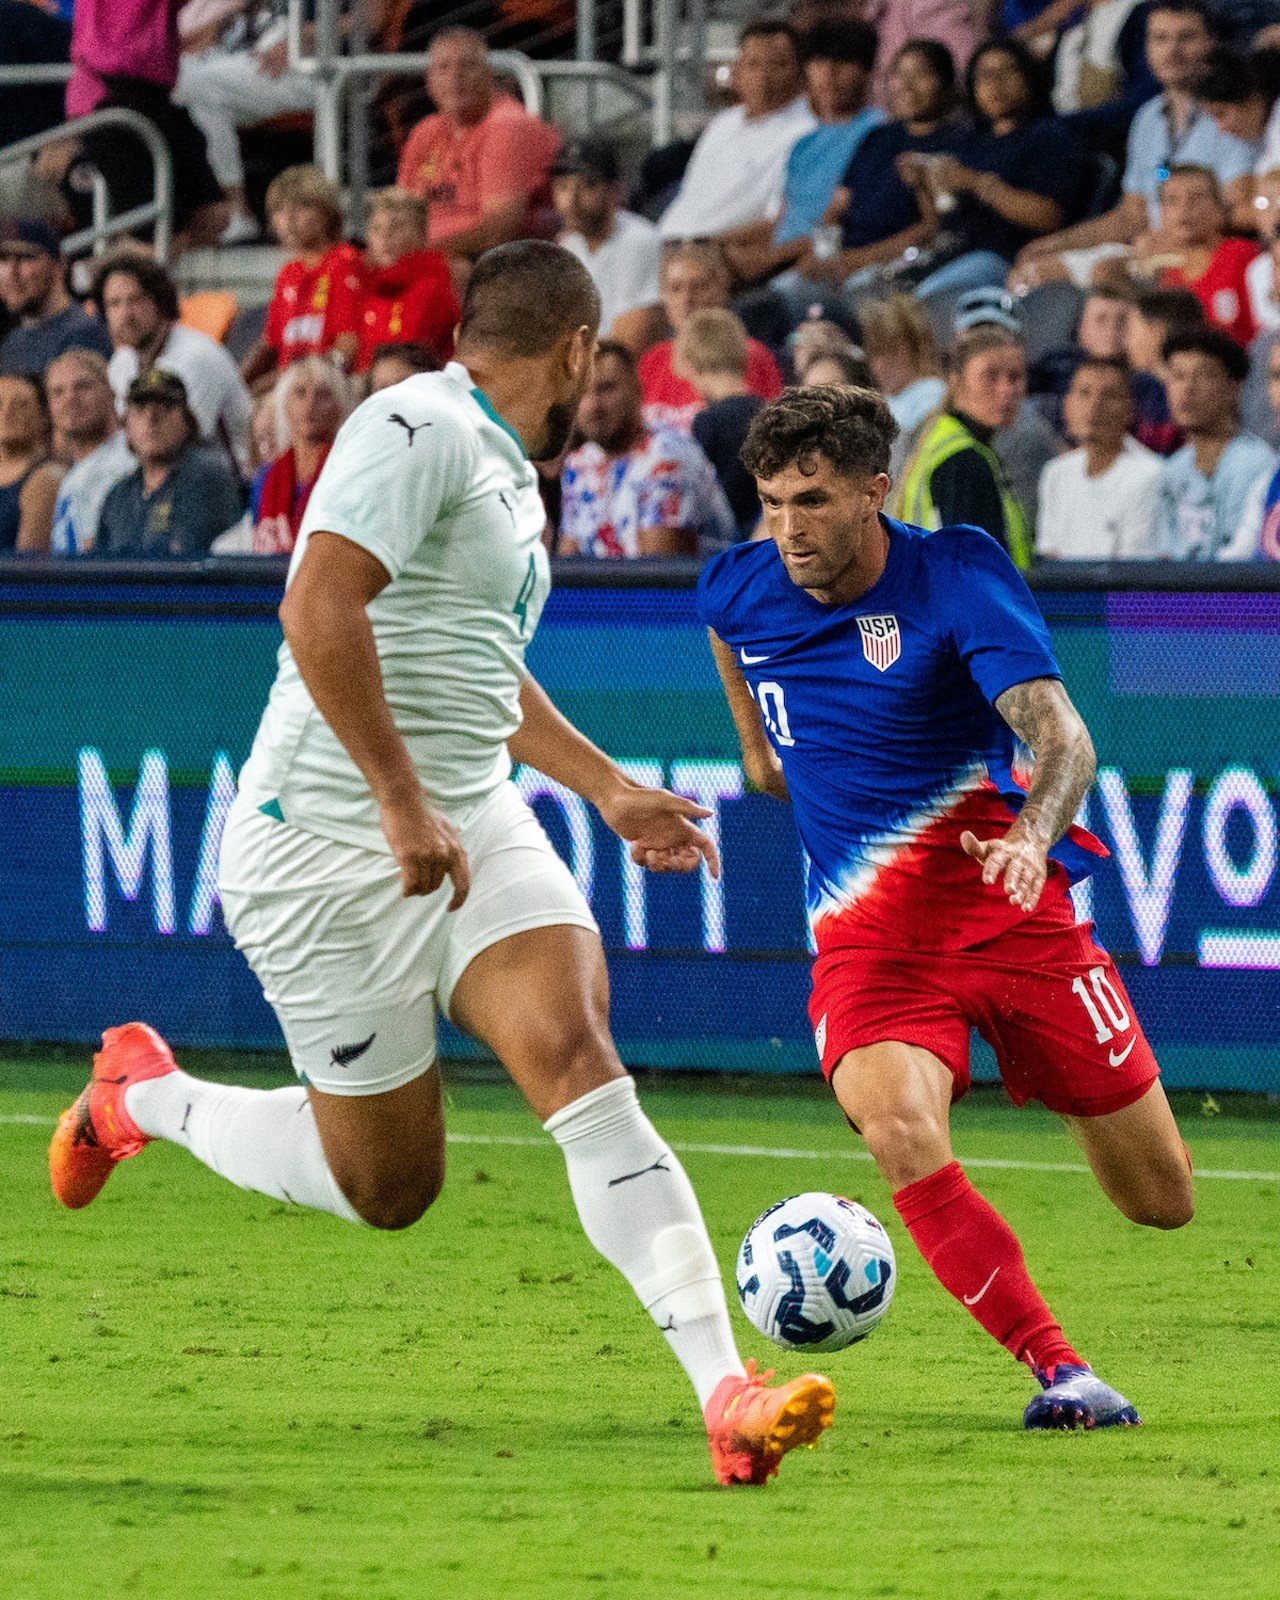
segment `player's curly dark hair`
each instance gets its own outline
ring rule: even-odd
[[[825,457],[841,476],[862,477],[888,472],[891,447],[899,429],[882,395],[871,388],[821,385],[805,388],[787,388],[779,398],[762,409],[752,422],[739,457],[747,471],[757,478],[769,478],[793,464],[806,476],[817,470],[817,457]]]

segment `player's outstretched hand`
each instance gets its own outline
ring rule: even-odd
[[[961,845],[966,853],[982,864],[982,879],[985,885],[995,885],[1003,877],[1003,888],[1014,905],[1028,912],[1035,911],[1048,875],[1047,849],[1040,843],[1019,835],[1012,829],[1004,837],[981,840],[968,830],[961,834]]]
[[[469,866],[465,850],[454,827],[444,815],[428,806],[419,795],[404,800],[382,803],[380,810],[382,828],[401,871],[404,896],[427,895],[438,889],[447,877],[452,881],[454,891],[448,910],[457,910],[466,899],[470,888]]]
[[[637,864],[656,872],[691,872],[705,862],[714,877],[720,875],[720,861],[714,841],[695,823],[712,815],[711,809],[668,791],[629,784],[620,787],[598,807],[605,822],[621,838],[631,844],[630,855]]]

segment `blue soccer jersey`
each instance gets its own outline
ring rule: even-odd
[[[1025,583],[998,542],[975,527],[950,527],[931,533],[886,518],[889,546],[885,570],[872,588],[850,605],[827,606],[792,582],[771,540],[734,546],[707,564],[698,587],[699,616],[734,652],[782,765],[809,865],[808,910],[819,949],[870,944],[903,949],[966,949],[1026,919],[999,886],[983,886],[980,867],[959,845],[966,828],[984,837],[1005,833],[1024,801],[1030,757],[993,705],[1008,688],[1034,678],[1061,677],[1045,625]],[[1086,875],[1106,849],[1085,831],[1075,828],[1053,851],[1049,894]]]

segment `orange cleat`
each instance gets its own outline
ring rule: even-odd
[[[746,1376],[724,1378],[712,1395],[704,1411],[714,1469],[720,1484],[763,1484],[776,1473],[782,1456],[799,1445],[812,1446],[834,1418],[835,1389],[827,1378],[811,1373],[776,1387],[769,1387],[772,1371],[757,1377],[755,1360],[748,1360]]]
[[[119,1160],[138,1154],[149,1141],[125,1110],[125,1091],[131,1083],[156,1078],[179,1069],[167,1044],[155,1030],[138,1021],[104,1031],[102,1050],[95,1054],[92,1074],[88,1085],[60,1118],[48,1152],[53,1195],[64,1205],[75,1210],[88,1204],[96,1197]]]

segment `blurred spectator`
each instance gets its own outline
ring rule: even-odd
[[[426,246],[428,210],[425,200],[404,190],[392,188],[380,190],[371,198],[366,233],[363,306],[355,371],[366,370],[375,347],[388,342],[420,343],[430,348],[440,366],[451,359],[460,311],[446,257]]]
[[[221,241],[229,245],[256,237],[259,229],[245,202],[245,176],[238,129],[292,112],[315,110],[315,79],[307,73],[289,69],[286,4],[232,0],[210,19],[208,5],[185,4],[179,17],[182,49],[174,101],[187,109],[206,140],[208,160],[232,211]],[[373,32],[381,17],[381,0],[364,0],[367,27]],[[314,52],[315,24],[307,19],[303,23],[303,51]],[[349,7],[340,22],[350,25]]]
[[[236,540],[236,550],[250,550],[252,541],[252,531],[258,520],[262,487],[271,465],[280,453],[276,399],[273,391],[258,396],[254,403],[251,425],[251,476],[249,481],[246,538]]]
[[[483,36],[468,27],[447,27],[432,37],[426,76],[427,89],[437,110],[412,129],[400,157],[397,186],[425,197],[430,207],[430,244],[452,256],[474,257],[492,247],[536,231],[537,211],[547,195],[550,166],[561,144],[561,134],[497,89]]]
[[[228,351],[207,336],[180,323],[180,305],[172,278],[156,260],[133,249],[105,257],[98,268],[93,291],[114,345],[109,364],[111,383],[121,409],[135,377],[155,367],[181,377],[197,420],[201,441],[224,449],[242,473],[248,468],[248,427],[251,409],[250,396]]]
[[[1241,527],[1247,496],[1258,478],[1275,470],[1276,454],[1261,439],[1240,429],[1241,386],[1248,372],[1248,357],[1238,344],[1220,331],[1208,327],[1175,335],[1165,344],[1166,384],[1173,419],[1183,431],[1188,443],[1161,465],[1156,540],[1160,554],[1174,559],[1211,560],[1251,559],[1257,552],[1258,528]]]
[[[14,67],[68,62],[70,56],[71,26],[66,20],[27,0],[0,0],[0,67]],[[64,119],[64,87],[56,82],[32,84],[6,83],[4,87],[4,143],[16,142],[59,125]]]
[[[917,163],[904,163],[902,157],[954,153],[961,148],[966,131],[954,117],[956,82],[954,61],[944,46],[929,40],[913,40],[904,45],[893,60],[888,77],[889,107],[893,120],[870,132],[855,152],[827,213],[828,220],[841,226],[840,246],[833,255],[812,248],[798,265],[797,272],[810,283],[856,287],[859,275],[868,276],[868,269],[895,263],[906,251],[928,245],[938,231],[936,208],[927,200],[922,211],[920,187],[925,169]],[[803,282],[796,287],[801,299],[806,291]]]
[[[1280,157],[1280,124],[1276,117],[1276,107],[1280,99],[1280,51],[1273,49],[1256,50],[1247,55],[1225,46],[1215,46],[1197,83],[1197,99],[1222,132],[1258,150],[1255,173],[1266,172],[1273,163],[1269,151],[1275,139],[1275,153]],[[1246,208],[1233,213],[1233,220],[1246,230],[1251,224]]]
[[[1158,554],[1153,540],[1161,459],[1141,445],[1128,432],[1134,412],[1128,369],[1122,358],[1085,356],[1074,370],[1063,405],[1066,430],[1077,448],[1047,464],[1040,479],[1035,551],[1041,558],[1079,560],[1152,559]]]
[[[707,458],[691,439],[673,430],[645,425],[634,355],[621,343],[605,340],[598,347],[594,377],[578,411],[577,430],[586,442],[568,454],[562,477],[562,516],[559,554],[609,558],[686,555],[735,541],[738,531],[730,506]]]
[[[599,140],[567,143],[552,167],[554,205],[561,225],[560,244],[583,262],[600,292],[602,303],[601,332],[640,353],[661,337],[666,327],[661,305],[661,237],[654,223],[622,208],[617,161],[613,149]]]
[[[671,330],[676,335],[695,311],[726,308],[729,296],[729,277],[721,249],[713,242],[686,241],[668,248],[663,257],[661,288],[664,311]],[[670,425],[687,433],[702,402],[696,390],[676,374],[672,366],[673,340],[668,338],[644,352],[638,367],[647,421],[652,425]],[[749,391],[768,401],[782,392],[782,377],[774,358],[759,340],[749,339],[746,377]]]
[[[1138,441],[1165,457],[1180,447],[1184,436],[1170,413],[1165,387],[1165,348],[1170,338],[1206,327],[1203,306],[1189,290],[1137,290],[1125,331],[1125,352],[1134,375],[1136,415],[1133,431]]]
[[[1173,163],[1202,165],[1211,169],[1225,190],[1243,178],[1246,189],[1255,158],[1255,148],[1222,132],[1195,98],[1195,90],[1214,42],[1210,25],[1200,0],[1153,0],[1147,19],[1147,54],[1149,65],[1163,92],[1145,103],[1136,114],[1129,131],[1121,202],[1102,215],[1032,241],[1022,250],[1015,265],[1015,277],[1027,286],[1062,274],[1087,287],[1099,261],[1118,252],[1158,224],[1158,190]]]
[[[924,427],[895,496],[897,511],[906,521],[930,529],[958,523],[978,525],[998,540],[1021,568],[1029,566],[1031,552],[1027,514],[1008,486],[1004,465],[991,445],[996,432],[1013,424],[1026,393],[1026,359],[1019,336],[992,324],[969,328],[958,336],[947,359],[948,391],[944,410]]]
[[[1153,85],[1145,59],[1142,35],[1145,9],[1142,0],[1087,0],[1083,11],[1078,0],[1053,0],[1033,22],[1018,29],[1014,35],[1038,51],[1043,43],[1052,49],[1054,109],[1061,115],[1113,108],[1121,118],[1148,96]]]
[[[30,375],[12,373],[0,377],[0,552],[40,552],[49,551],[54,508],[63,469],[49,459],[50,421],[40,380]]]
[[[293,549],[307,502],[351,403],[346,379],[326,360],[314,356],[290,366],[275,390],[277,443],[282,452],[269,466],[261,487],[252,544],[253,554],[289,553]]]
[[[106,328],[69,297],[66,287],[59,236],[49,224],[36,218],[0,218],[0,299],[19,323],[0,341],[0,372],[40,375],[55,357],[76,346],[98,350],[105,356],[111,353],[111,340]]]
[[[176,373],[154,367],[132,380],[126,397],[125,431],[137,467],[110,490],[104,503],[95,553],[110,557],[154,559],[204,556],[214,540],[241,518],[243,505],[239,486],[223,452],[200,445],[198,422],[188,403],[184,382]]]
[[[1012,39],[981,44],[969,63],[965,89],[976,128],[957,153],[905,157],[916,186],[927,184],[940,211],[949,200],[954,213],[945,217],[945,228],[956,237],[958,255],[932,273],[918,287],[922,295],[986,285],[1002,285],[1018,252],[1033,239],[1058,229],[1080,213],[1085,174],[1080,141],[1052,116],[1043,69],[1024,44]]]
[[[802,37],[801,50],[808,103],[819,125],[796,141],[786,161],[781,217],[759,221],[723,234],[722,242],[730,267],[743,284],[761,280],[794,264],[810,248],[815,231],[821,227],[836,190],[855,153],[868,133],[885,121],[883,112],[866,104],[877,47],[876,31],[867,22],[821,23]]]
[[[1160,189],[1160,232],[1151,242],[1161,287],[1190,289],[1203,306],[1207,320],[1244,346],[1249,344],[1257,331],[1246,281],[1247,268],[1260,252],[1253,242],[1225,235],[1226,212],[1214,174],[1201,166],[1173,166]],[[1143,246],[1135,247],[1135,266],[1141,271]]]
[[[1005,486],[1025,512],[1028,534],[1033,537],[1038,501],[1038,483],[1045,468],[1061,451],[1061,441],[1026,395],[1024,379],[1024,395],[1010,420],[999,427],[990,444],[1004,468]],[[1021,344],[1024,332],[1018,306],[1009,292],[990,286],[968,290],[956,301],[953,325],[956,337],[970,329],[994,328]]]
[[[890,65],[909,42],[924,40],[939,44],[962,71],[986,29],[984,25],[990,8],[983,0],[898,0],[865,0],[860,13],[878,30],[879,50],[874,99],[877,105],[890,104],[892,93],[888,81]]]
[[[741,535],[748,536],[760,518],[760,505],[755,482],[740,462],[740,452],[751,422],[765,403],[747,388],[748,337],[739,319],[729,310],[705,310],[690,316],[675,339],[673,366],[678,375],[693,386],[705,404],[693,419],[692,436],[712,465],[728,499]]]
[[[732,79],[739,103],[714,115],[696,143],[677,194],[658,222],[664,238],[704,239],[716,237],[753,224],[775,222],[781,210],[788,156],[799,138],[817,128],[817,121],[804,96],[797,35],[788,23],[778,18],[763,17],[748,23],[742,31]]]
[[[880,388],[900,429],[899,439],[907,442],[929,414],[942,404],[947,387],[941,375],[942,362],[931,323],[917,301],[901,293],[886,300],[866,299],[858,309],[863,344],[876,386]],[[895,455],[890,471],[896,476],[901,462]]]
[[[1246,500],[1239,527],[1232,541],[1233,549],[1251,553],[1268,560],[1280,560],[1280,466],[1275,471],[1262,473],[1252,487]],[[1273,341],[1266,351],[1264,372],[1258,375],[1264,379],[1273,419],[1273,432],[1280,419],[1280,342]]]
[[[216,243],[229,221],[229,209],[208,160],[204,138],[185,108],[174,105],[171,96],[179,74],[179,41],[176,17],[183,0],[75,0],[71,53],[73,74],[66,91],[66,116],[78,118],[112,106],[138,112],[158,129],[170,154],[173,171],[174,246]],[[104,176],[114,214],[149,203],[155,195],[151,153],[135,135],[114,127],[89,134],[82,143],[84,157]]]
[[[0,161],[0,215],[39,216],[55,222],[71,222],[67,203],[58,186],[76,146],[69,140],[45,146],[36,156]],[[71,23],[26,0],[0,0],[0,68],[64,64],[69,61]],[[2,141],[6,145],[59,126],[65,120],[63,83],[5,83],[3,91],[4,116]]]
[[[830,351],[817,355],[806,366],[801,379],[801,387],[833,386],[838,387],[875,387],[872,370],[863,352],[855,348]]]
[[[269,222],[281,245],[291,256],[277,276],[263,335],[240,364],[245,382],[251,384],[305,356],[333,352],[348,368],[357,358],[361,328],[363,269],[358,250],[342,240],[344,221],[338,187],[313,165],[288,168],[272,181],[265,196]]]
[[[372,352],[366,375],[371,394],[401,382],[415,374],[440,370],[440,365],[433,351],[422,345],[401,342],[380,344]]]
[[[1128,287],[1118,284],[1098,284],[1084,297],[1074,337],[1068,345],[1046,351],[1032,364],[1029,374],[1029,386],[1037,407],[1056,432],[1062,432],[1062,402],[1077,367],[1090,356],[1101,360],[1127,359],[1126,333],[1132,310],[1132,295]],[[1033,314],[1028,306],[1028,319]]]
[[[819,317],[811,316],[805,318],[789,335],[788,342],[791,366],[797,380],[802,382],[809,364],[820,357],[857,348],[854,341],[844,327],[834,321]]]
[[[57,453],[71,464],[58,490],[53,519],[51,549],[57,554],[76,554],[92,548],[97,538],[102,509],[110,489],[136,466],[118,419],[106,361],[97,351],[72,350],[56,358],[47,369],[45,382]]]
[[[1245,268],[1245,282],[1253,321],[1259,331],[1270,331],[1280,328],[1280,299],[1277,295],[1277,262],[1280,258],[1280,168],[1266,170],[1258,175],[1255,185],[1255,211],[1259,236],[1263,249]]]

